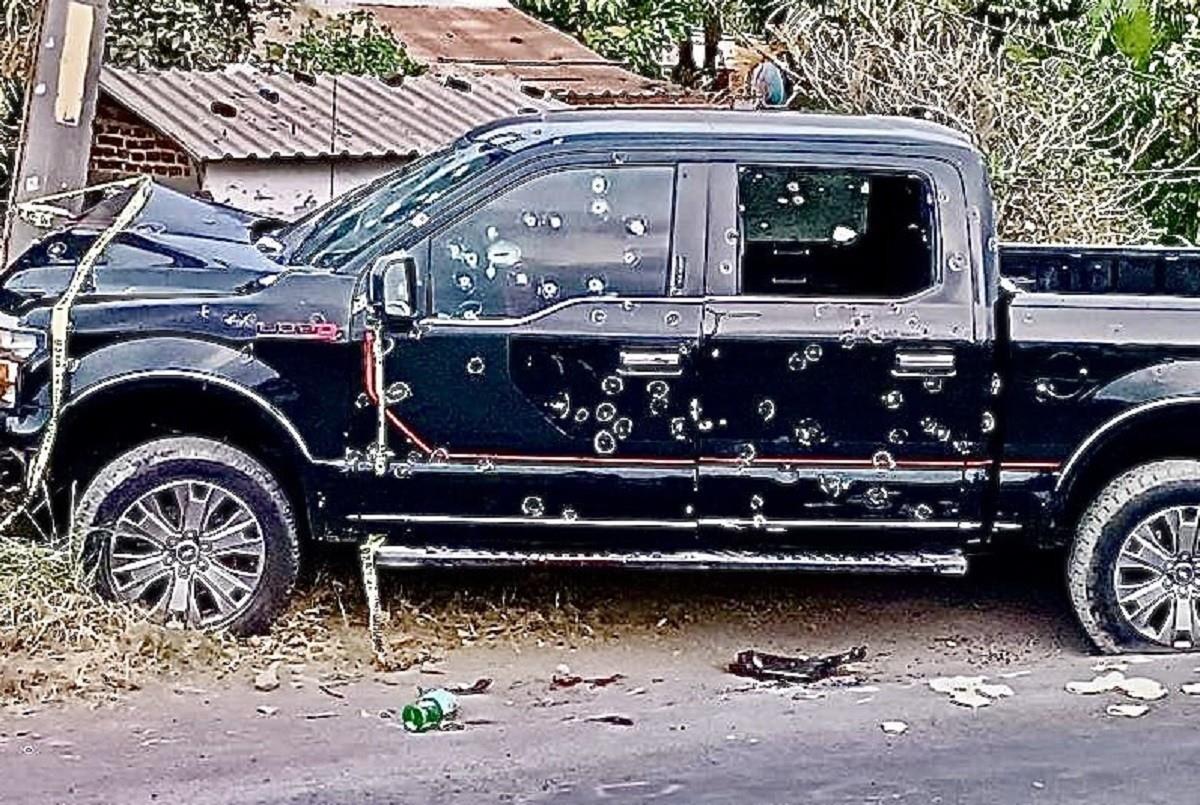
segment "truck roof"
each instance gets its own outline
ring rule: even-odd
[[[475,139],[503,140],[508,147],[519,149],[556,141],[662,137],[679,140],[719,137],[734,139],[829,140],[906,145],[923,145],[975,150],[966,134],[942,125],[907,117],[889,116],[863,116],[805,113],[782,110],[725,110],[709,109],[612,108],[544,112],[500,120],[476,129],[470,136]]]

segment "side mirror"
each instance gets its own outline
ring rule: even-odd
[[[367,289],[368,299],[373,306],[381,307],[386,316],[394,318],[412,318],[415,314],[417,269],[414,259],[406,253],[395,253],[379,257],[371,268]]]

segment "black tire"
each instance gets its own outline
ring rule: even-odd
[[[75,511],[78,532],[84,535],[86,565],[98,591],[107,598],[119,600],[110,567],[114,527],[123,512],[152,490],[181,481],[197,484],[199,488],[217,488],[238,502],[257,521],[253,533],[257,540],[261,533],[261,552],[253,559],[258,577],[249,592],[242,592],[232,613],[218,622],[203,624],[205,629],[226,629],[240,636],[265,632],[285,605],[293,589],[299,569],[300,545],[292,506],[278,483],[261,463],[235,447],[202,437],[171,437],[148,442],[119,455],[100,470],[84,492]]]
[[[1200,460],[1164,460],[1141,465],[1118,476],[1099,493],[1080,519],[1068,561],[1068,584],[1073,607],[1086,634],[1098,650],[1107,654],[1192,651],[1200,648],[1195,642],[1192,647],[1171,645],[1149,639],[1129,621],[1118,602],[1114,572],[1122,544],[1138,525],[1156,513],[1174,507],[1200,507]]]

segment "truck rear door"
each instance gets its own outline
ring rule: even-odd
[[[940,532],[959,542],[963,531],[979,531],[986,434],[994,425],[987,410],[992,372],[990,355],[973,325],[972,258],[963,183],[953,166],[933,159],[888,158],[874,167],[870,155],[797,156],[794,151],[711,165],[709,192],[710,222],[704,318],[698,374],[701,388],[690,406],[700,447],[699,496],[703,524],[761,532],[774,543],[790,532],[808,538],[835,528],[883,534],[889,541]]]

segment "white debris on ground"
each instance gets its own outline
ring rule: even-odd
[[[1117,717],[1138,718],[1143,716],[1150,711],[1149,705],[1135,704],[1111,704],[1106,707],[1105,713],[1111,717]]]
[[[900,721],[885,721],[880,724],[881,729],[885,734],[892,735],[902,735],[908,731],[909,726],[906,722]]]
[[[1181,692],[1187,695],[1200,695],[1200,683],[1183,683],[1180,688]]]
[[[1083,695],[1090,695],[1118,691],[1131,698],[1146,701],[1154,701],[1164,698],[1168,693],[1167,689],[1161,682],[1145,677],[1127,677],[1120,671],[1113,670],[1100,675],[1089,681],[1072,681],[1067,683],[1066,690],[1071,693]]]
[[[985,676],[953,676],[936,678],[928,681],[929,687],[936,692],[948,695],[951,701],[955,704],[975,709],[987,706],[997,699],[1014,695],[1012,688],[1004,684],[987,682]]]

